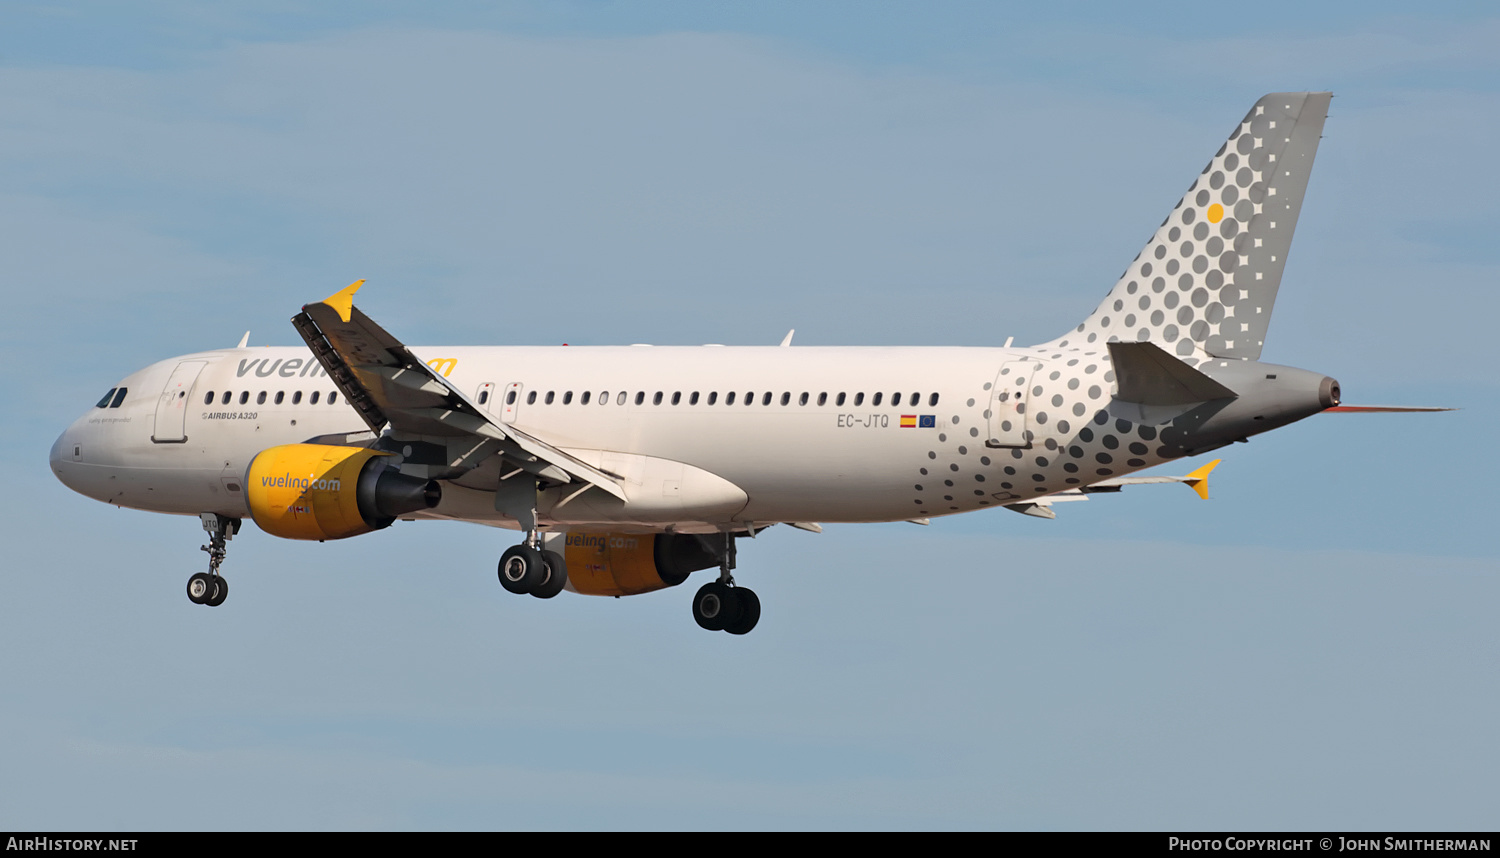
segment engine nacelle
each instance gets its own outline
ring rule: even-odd
[[[246,478],[246,491],[251,517],[263,531],[288,539],[322,540],[347,538],[389,526],[398,516],[435,507],[442,496],[438,482],[405,475],[387,465],[390,454],[366,448],[329,445],[299,444],[274,447],[261,452],[251,461]]]
[[[719,566],[718,557],[695,536],[684,534],[583,533],[570,532],[562,535],[564,542],[563,551],[568,577],[568,589],[587,595],[617,596],[638,594],[681,584],[691,572]],[[706,538],[711,541],[733,538],[714,534]]]

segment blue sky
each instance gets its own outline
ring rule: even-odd
[[[0,578],[0,826],[11,828],[1493,828],[1500,686],[1493,667],[1497,553],[1489,539],[1496,387],[1491,369],[1499,227],[1500,19],[1483,4],[1257,4],[1252,11],[1190,4],[643,3],[465,4],[9,4],[0,10],[0,345],[5,354],[6,567]],[[1048,340],[1086,316],[1252,102],[1274,89],[1333,89],[1335,98],[1263,358],[1334,374],[1351,402],[1459,405],[1452,415],[1322,416],[1222,452],[1209,503],[1171,486],[1066,506],[1052,523],[1001,512],[912,524],[767,533],[742,549],[740,579],[761,593],[766,618],[748,638],[704,634],[690,622],[690,586],[624,600],[507,598],[492,576],[508,536],[486,528],[417,523],[326,546],[279,541],[250,527],[230,547],[231,602],[213,612],[188,605],[181,587],[203,564],[197,521],[112,509],[68,492],[46,470],[46,451],[60,430],[125,373],[167,356],[236,343],[295,344],[290,314],[362,276],[361,306],[409,343],[775,343],[794,326],[799,344],[991,344]]]

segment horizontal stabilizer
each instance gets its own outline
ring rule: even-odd
[[[1458,409],[1446,407],[1381,406],[1362,406],[1340,405],[1325,409],[1323,413],[1332,412],[1357,413],[1416,413],[1454,411]]]
[[[1237,396],[1234,392],[1188,364],[1164,351],[1151,342],[1112,342],[1108,345],[1118,385],[1117,400],[1145,405],[1181,405]]]

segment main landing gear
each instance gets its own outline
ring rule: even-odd
[[[760,602],[754,591],[747,588],[733,586],[732,578],[727,582],[720,580],[705,584],[695,595],[693,603],[693,616],[699,626],[710,631],[724,631],[736,635],[746,634],[756,626],[760,617],[761,609]]]
[[[228,592],[227,580],[219,575],[219,568],[227,554],[226,544],[240,529],[241,521],[213,513],[202,513],[200,517],[203,527],[210,535],[210,544],[201,547],[209,556],[209,572],[192,575],[187,583],[187,596],[193,603],[217,607],[226,600]]]
[[[511,547],[504,552],[498,566],[498,577],[501,584],[507,591],[518,594],[529,594],[541,599],[551,599],[563,590],[567,582],[566,564],[564,558],[556,552],[541,549],[539,535],[533,530],[522,544]]]
[[[735,537],[726,534],[717,552],[720,559],[720,579],[704,585],[695,595],[692,607],[694,619],[700,627],[712,631],[724,631],[736,635],[745,635],[756,626],[760,618],[761,606],[757,595],[748,588],[735,586],[732,574],[736,561]]]

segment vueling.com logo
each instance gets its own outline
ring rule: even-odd
[[[318,479],[294,477],[289,474],[278,477],[262,476],[262,486],[268,488],[295,488],[303,490],[316,490],[339,491],[341,487],[341,481],[337,479]]]

